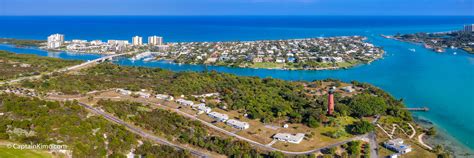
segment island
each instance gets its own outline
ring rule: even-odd
[[[397,99],[380,89],[372,85],[355,81],[349,83],[331,79],[310,81],[290,81],[268,78],[248,77],[212,71],[196,72],[174,72],[158,68],[120,66],[112,63],[103,62],[78,69],[57,68],[63,70],[50,73],[41,73],[36,77],[19,80],[14,69],[5,69],[6,73],[13,74],[7,79],[16,81],[0,85],[0,140],[10,143],[52,143],[69,146],[67,149],[49,151],[59,155],[106,157],[132,156],[161,157],[172,155],[172,157],[260,157],[281,158],[286,156],[305,157],[381,157],[399,155],[410,158],[427,157],[446,157],[447,153],[441,148],[435,148],[425,144],[421,141],[426,134],[434,135],[435,131],[417,125],[401,99]],[[19,57],[10,54],[2,59],[9,63]],[[25,56],[23,60],[39,60]],[[21,61],[25,63],[33,63],[29,61]]]
[[[427,33],[423,32],[411,34],[401,34],[399,33],[393,36],[388,36],[382,35],[383,37],[390,38],[398,40],[407,42],[423,44],[425,48],[430,49],[438,53],[445,52],[445,49],[449,48],[452,49],[462,49],[470,54],[474,54],[474,32],[471,27],[465,26],[467,27],[463,30],[451,31],[445,32]]]

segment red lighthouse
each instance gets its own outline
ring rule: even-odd
[[[331,87],[328,92],[328,109],[327,113],[328,115],[332,115],[334,111],[334,95],[335,87]]]

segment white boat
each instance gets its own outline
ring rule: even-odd
[[[408,50],[411,50],[409,51],[416,52],[416,49],[412,48]]]
[[[455,55],[457,55],[457,52],[452,53]]]
[[[152,57],[147,57],[149,58],[144,58],[146,59],[142,60],[146,62],[154,60],[156,58]]]

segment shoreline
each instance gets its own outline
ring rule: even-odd
[[[462,156],[462,154],[469,153],[474,154],[474,149],[471,149],[466,145],[459,141],[445,130],[438,125],[423,117],[419,115],[415,115],[415,113],[412,113],[413,117],[415,123],[423,128],[427,128],[434,127],[437,129],[437,134],[433,136],[429,136],[425,134],[422,139],[425,144],[433,148],[433,149],[437,146],[435,145],[440,145],[450,152],[455,156]]]

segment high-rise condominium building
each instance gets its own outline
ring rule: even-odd
[[[48,49],[52,49],[59,48],[64,42],[64,35],[62,34],[53,34],[49,36],[48,35],[47,43],[47,47]]]
[[[464,31],[467,32],[474,32],[474,24],[469,24],[471,25],[465,25],[464,27]]]
[[[132,39],[132,44],[135,46],[141,46],[143,44],[142,37],[138,36],[134,36]]]
[[[163,45],[163,37],[157,36],[149,36],[148,39],[148,44],[151,45]]]

